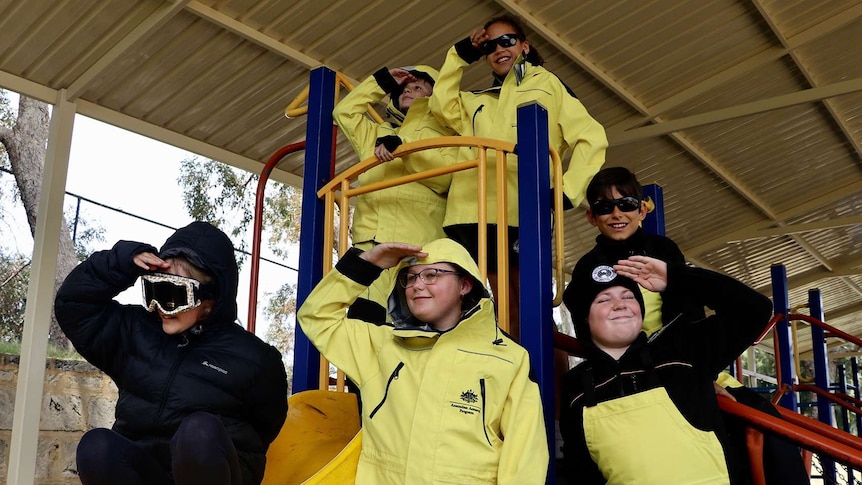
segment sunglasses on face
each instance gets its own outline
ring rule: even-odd
[[[487,55],[493,53],[498,45],[504,48],[512,47],[519,41],[519,35],[512,33],[510,34],[505,34],[498,37],[484,42],[481,46],[481,50],[484,55]]]
[[[154,273],[142,275],[143,304],[147,311],[152,312],[158,309],[165,315],[174,315],[195,308],[201,304],[202,294],[200,282],[194,279],[166,273]]]
[[[613,213],[614,208],[618,208],[621,212],[630,212],[639,210],[641,206],[641,202],[638,198],[630,196],[614,199],[605,199],[599,200],[591,204],[591,209],[594,215],[605,215]]]
[[[428,286],[436,284],[438,277],[445,274],[462,275],[458,272],[449,270],[434,268],[429,268],[417,273],[413,273],[405,272],[398,275],[398,281],[401,286],[405,288],[409,288],[415,285],[418,277],[424,284]]]

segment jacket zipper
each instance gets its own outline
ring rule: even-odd
[[[388,396],[389,389],[393,381],[398,379],[399,373],[404,364],[403,362],[399,362],[395,369],[389,378],[386,386],[384,395],[382,399],[378,405],[372,411],[369,416],[370,419],[373,418],[385,402]]]
[[[478,114],[483,110],[484,106],[482,103],[474,113],[472,117],[472,132],[473,136],[476,136],[475,127],[475,120]]]
[[[486,396],[486,392],[485,379],[481,377],[480,381],[480,392],[482,401],[481,405],[482,427],[487,441],[489,445],[493,446],[489,437],[485,420]]]
[[[178,345],[179,353],[170,371],[162,391],[162,396],[157,413],[154,419],[154,424],[158,423],[164,409],[168,395],[168,390],[171,385],[180,365],[187,354],[189,343],[188,337],[184,335],[181,337],[185,340]]]

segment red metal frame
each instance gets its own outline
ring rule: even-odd
[[[305,140],[282,147],[273,154],[265,165],[261,172],[257,187],[255,205],[253,236],[251,264],[250,289],[248,307],[247,329],[250,333],[255,333],[258,286],[259,282],[260,260],[260,252],[263,220],[262,218],[266,184],[272,172],[286,155],[305,149],[306,145]]]

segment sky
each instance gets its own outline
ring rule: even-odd
[[[180,161],[195,154],[77,114],[74,126],[66,191],[108,206],[163,224],[177,228],[192,222],[183,205],[181,189],[177,181],[180,171]],[[81,205],[81,214],[88,220],[104,228],[104,241],[94,241],[90,246],[92,250],[108,249],[118,240],[141,241],[159,248],[173,230],[83,201]],[[267,326],[261,313],[266,300],[265,292],[273,292],[286,282],[296,283],[295,271],[261,260],[256,325],[256,334],[263,338]],[[33,241],[25,219],[23,207],[12,207],[12,216],[0,228],[0,244],[27,254],[32,252]],[[246,258],[241,270],[238,297],[239,317],[244,326],[247,319],[250,275],[250,259]],[[298,248],[291,248],[287,261],[269,253],[264,240],[262,251],[264,257],[294,268],[298,268]],[[130,304],[141,304],[140,282],[116,298],[119,302]],[[0,179],[5,187],[15,183],[10,174],[0,173]],[[77,199],[66,195],[66,207],[74,207]],[[17,107],[17,98],[12,96],[11,103]],[[245,247],[251,247],[251,234]],[[4,213],[9,214],[9,207],[3,207]]]

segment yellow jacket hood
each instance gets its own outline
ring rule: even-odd
[[[407,258],[396,267],[397,274],[411,266],[432,264],[444,262],[455,265],[473,279],[473,289],[463,299],[465,308],[462,308],[462,320],[475,312],[483,299],[490,299],[490,294],[483,283],[478,267],[465,248],[453,240],[444,237],[431,242],[423,246],[423,252],[429,254],[423,258]],[[396,283],[393,288],[389,298],[389,313],[396,328],[435,331],[427,323],[417,320],[410,311],[407,302],[405,289]]]
[[[400,125],[406,116],[406,110],[402,110],[398,104],[398,98],[400,93],[396,94],[392,94],[386,108],[386,113],[392,120],[391,122],[395,125]],[[425,65],[418,65],[414,66],[406,66],[402,68],[411,72],[418,71],[430,77],[433,86],[439,76],[439,72],[432,67]]]

